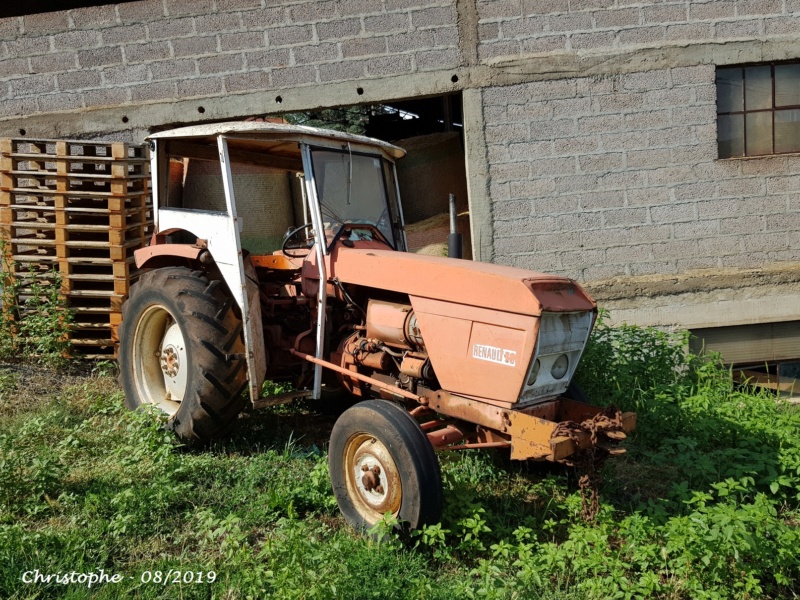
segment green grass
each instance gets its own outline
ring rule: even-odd
[[[600,323],[579,375],[585,388],[600,404],[613,403],[638,413],[638,430],[627,445],[629,453],[606,463],[601,513],[594,524],[583,523],[573,474],[558,466],[510,463],[499,453],[473,452],[440,455],[445,479],[445,513],[442,523],[402,540],[383,527],[380,542],[353,532],[338,514],[327,474],[325,448],[333,420],[300,407],[258,412],[241,419],[235,433],[202,450],[178,447],[153,414],[126,412],[115,380],[101,369],[92,374],[45,373],[22,365],[0,367],[0,598],[479,598],[794,598],[800,593],[800,411],[766,394],[735,388],[727,371],[685,353],[683,338],[635,328],[610,329]],[[98,586],[22,583],[23,573],[36,569],[43,573],[99,572],[124,575],[121,583]],[[142,574],[170,571],[216,573],[213,584],[142,583]]]

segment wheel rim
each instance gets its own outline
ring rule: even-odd
[[[373,524],[381,520],[385,513],[399,514],[402,497],[402,485],[398,469],[390,453],[381,441],[368,433],[357,433],[349,438],[344,449],[344,468],[348,494],[358,512],[368,524]]]
[[[144,310],[135,328],[133,344],[133,365],[134,379],[138,394],[143,403],[153,404],[170,416],[176,413],[185,395],[187,385],[188,361],[185,341],[179,325],[171,314],[162,305],[152,305]]]

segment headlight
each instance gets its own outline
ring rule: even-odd
[[[566,374],[568,370],[569,366],[569,360],[566,354],[561,354],[555,361],[551,369],[551,374],[555,380],[559,380],[563,378]]]
[[[540,362],[537,358],[534,363],[529,376],[527,383],[528,386],[532,386],[535,382],[538,376],[540,368]]]

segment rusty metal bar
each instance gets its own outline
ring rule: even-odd
[[[454,446],[446,447],[441,449],[450,451],[451,450],[473,449],[490,448],[506,448],[510,447],[511,443],[509,442],[484,442],[482,443],[471,443]]]
[[[357,372],[351,371],[333,363],[312,356],[308,354],[292,349],[289,351],[294,355],[309,362],[322,366],[377,387],[399,396],[413,400],[422,404],[427,403],[427,398],[419,396],[401,388],[387,384],[379,380],[367,376]]]

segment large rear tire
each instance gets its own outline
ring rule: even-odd
[[[381,520],[386,512],[401,520],[401,526],[413,529],[438,522],[441,518],[443,493],[440,467],[434,449],[416,421],[402,408],[386,400],[373,400],[361,402],[344,412],[335,424],[331,434],[329,450],[329,467],[334,493],[342,513],[348,522],[359,530],[367,530]]]
[[[131,289],[130,295],[122,309],[123,320],[119,330],[120,341],[119,354],[120,377],[127,407],[133,411],[144,405],[154,405],[168,415],[168,426],[185,442],[201,442],[211,439],[230,428],[246,401],[242,393],[248,382],[241,322],[233,311],[234,302],[219,280],[209,281],[203,272],[180,267],[167,267],[145,273]]]

